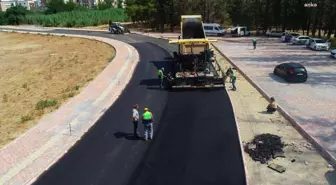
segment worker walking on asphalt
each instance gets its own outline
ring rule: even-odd
[[[142,122],[144,125],[144,138],[147,142],[148,138],[150,141],[153,137],[153,114],[147,109],[149,108],[145,108],[144,111],[143,115],[142,116]]]
[[[235,91],[236,91],[236,76],[234,72],[233,71],[232,69],[231,74],[232,86],[232,90]]]
[[[133,114],[132,118],[133,126],[133,131],[134,137],[139,138],[139,135],[137,131],[139,119],[139,111],[138,113],[139,105],[137,104],[135,104],[133,108]]]
[[[257,39],[255,38],[253,38],[253,43],[254,49],[256,49],[257,41]]]
[[[158,77],[160,81],[160,87],[162,90],[163,86],[164,75],[163,71],[164,73],[164,68],[163,67],[160,69],[158,69]]]

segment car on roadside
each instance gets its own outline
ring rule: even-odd
[[[300,35],[302,36],[299,36],[295,38],[294,37],[291,41],[292,44],[297,45],[302,45],[306,44],[306,43],[310,38],[311,37]]]
[[[334,49],[333,51],[332,49],[330,56],[336,59],[336,49]]]
[[[293,39],[298,37],[301,35],[299,33],[291,32],[286,32],[285,34],[284,32],[281,38],[281,41],[284,42],[289,42]]]
[[[287,62],[289,63],[284,63],[277,65],[274,69],[273,74],[282,78],[286,81],[289,82],[306,82],[308,78],[308,74],[306,68],[302,65],[299,63],[291,62]]]
[[[323,51],[321,50],[327,51],[329,48],[329,44],[322,39],[318,38],[312,38],[308,40],[307,39],[306,46],[306,47],[311,49],[316,50]]]
[[[271,37],[279,37],[283,36],[284,32],[282,31],[272,30],[270,30],[266,32],[266,36]]]

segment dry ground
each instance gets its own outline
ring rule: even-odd
[[[0,32],[0,98],[0,147],[2,147],[10,142],[30,128],[35,125],[41,116],[56,109],[69,99],[77,94],[92,80],[102,71],[115,54],[114,48],[101,42],[84,39],[55,36],[49,36],[14,33],[8,33]]]
[[[229,90],[229,95],[234,107],[234,109],[237,119],[240,134],[243,143],[249,142],[256,134],[269,133],[281,136],[283,141],[289,145],[284,148],[286,158],[278,158],[272,161],[283,166],[286,168],[286,172],[281,174],[268,168],[266,164],[261,164],[252,160],[248,154],[244,152],[244,157],[246,161],[248,179],[251,185],[328,185],[332,185],[336,184],[336,173],[320,155],[316,151],[295,129],[289,122],[278,113],[272,114],[265,114],[264,111],[268,103],[268,101],[242,76],[236,72],[237,76],[237,91],[233,91]],[[229,63],[216,51],[216,56],[222,68],[226,70],[229,66]],[[295,162],[290,161],[295,158]],[[227,87],[231,86],[229,83]]]

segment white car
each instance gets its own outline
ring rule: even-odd
[[[283,33],[281,37],[281,41],[284,42],[289,42],[293,39],[299,37],[300,35],[299,33],[291,32],[285,32],[287,33]]]
[[[306,46],[307,47],[314,50],[323,50],[327,51],[329,48],[329,44],[323,40],[318,38],[312,38],[308,40],[307,39]]]
[[[285,32],[280,31],[272,30],[271,31],[267,31],[266,34],[266,36],[271,37],[282,37],[284,33]]]
[[[306,36],[298,36],[300,37],[293,38],[291,41],[291,43],[297,45],[295,44],[302,45],[303,45],[307,43],[308,40],[309,42],[310,37]]]
[[[204,31],[206,35],[213,35],[220,36],[224,36],[226,32],[219,24],[213,23],[203,23]]]
[[[330,56],[334,58],[336,58],[336,49],[334,49],[333,51],[332,49]]]

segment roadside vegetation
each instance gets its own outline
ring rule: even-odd
[[[98,6],[93,9],[89,9],[86,7],[78,5],[71,1],[66,2],[65,4],[63,0],[50,0],[47,4],[47,8],[44,10],[33,10],[27,11],[24,7],[20,5],[16,6],[12,6],[11,8],[7,9],[5,13],[0,13],[0,25],[4,25],[7,24],[11,25],[28,24],[39,25],[47,27],[74,27],[95,26],[103,24],[106,24],[110,21],[126,21],[128,18],[125,13],[119,2],[117,8],[113,8],[111,0],[108,0],[98,4]]]
[[[304,35],[311,35],[320,37],[323,36],[330,38],[332,34],[335,34],[336,28],[336,0],[316,0],[312,2],[318,6],[314,7],[305,7],[305,3],[310,3],[310,1],[286,0],[258,0],[254,1],[250,0],[199,0],[189,1],[167,0],[127,0],[126,11],[129,17],[135,22],[144,23],[153,30],[164,32],[167,26],[171,28],[170,32],[179,27],[181,14],[201,14],[205,22],[214,22],[222,24],[224,27],[229,26],[243,25],[253,30],[260,29],[264,31],[271,29],[282,30],[291,30],[295,31],[302,30]]]
[[[8,143],[36,124],[42,116],[55,110],[67,101],[81,92],[81,90],[101,72],[115,54],[115,49],[106,44],[96,41],[85,39],[64,37],[60,36],[37,35],[14,33],[6,33],[0,32],[0,72],[2,75],[0,82],[0,148]]]

